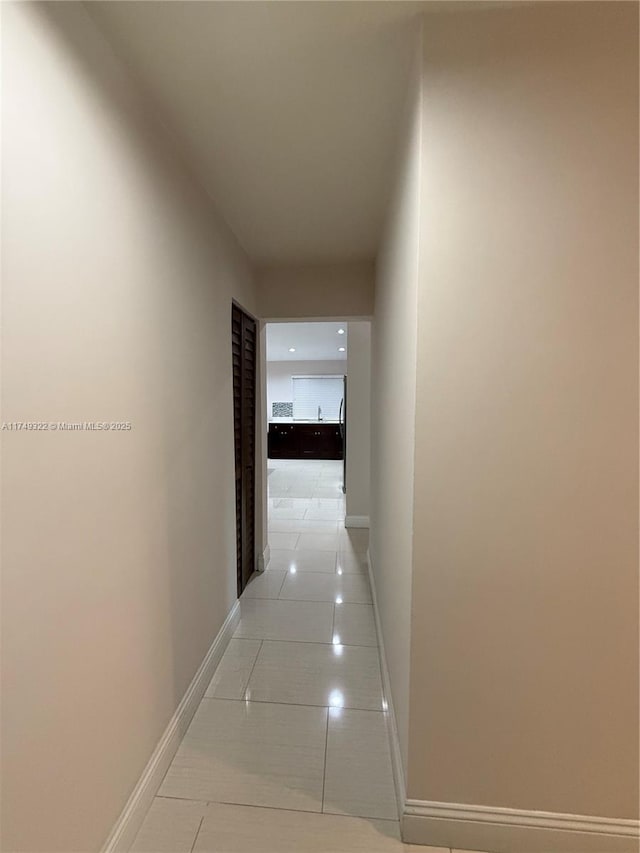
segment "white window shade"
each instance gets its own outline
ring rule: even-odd
[[[316,420],[318,416],[318,406],[321,410],[321,419],[326,420],[338,420],[341,402],[344,391],[343,375],[333,376],[292,376],[293,396],[293,420]]]

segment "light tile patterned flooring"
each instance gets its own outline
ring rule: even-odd
[[[368,531],[344,529],[344,502],[341,486],[342,462],[296,461],[269,461],[269,535],[272,559],[266,572],[253,578],[241,598],[241,620],[172,763],[133,846],[134,853],[400,853],[450,853],[443,848],[415,847],[401,843],[383,705],[379,655],[366,563]]]

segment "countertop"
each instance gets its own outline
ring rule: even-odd
[[[328,424],[336,424],[340,423],[338,419],[330,420],[332,419],[312,420],[295,420],[292,418],[270,418],[269,423],[285,424],[283,423],[292,424],[303,424],[301,425],[309,424],[313,425]]]

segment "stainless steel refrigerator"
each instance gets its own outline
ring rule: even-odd
[[[339,416],[339,423],[343,449],[343,476],[342,491],[346,494],[346,478],[347,442],[346,438],[347,434],[347,376],[343,375],[343,395],[340,403]]]

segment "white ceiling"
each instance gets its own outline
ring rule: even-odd
[[[269,323],[266,327],[267,361],[336,360],[347,360],[347,351],[348,325],[334,322],[316,322],[314,323]],[[345,352],[339,352],[338,347],[345,347]],[[337,332],[341,328],[345,330],[343,335]],[[296,350],[292,353],[288,351],[292,347]]]
[[[87,2],[88,9],[151,98],[220,211],[255,262],[327,262],[372,258],[376,252],[392,176],[396,137],[406,91],[413,41],[422,4],[398,2],[179,2],[108,2]]]

